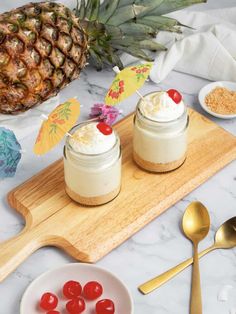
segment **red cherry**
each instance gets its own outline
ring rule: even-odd
[[[95,281],[91,281],[86,284],[83,289],[83,293],[84,297],[88,300],[94,300],[98,298],[102,295],[103,291],[103,288],[101,284]]]
[[[77,314],[82,313],[85,309],[86,307],[84,299],[83,299],[80,297],[78,298],[73,299],[68,302],[67,301],[66,307],[67,311],[71,314]]]
[[[173,101],[177,104],[179,104],[180,103],[182,99],[182,95],[176,90],[175,89],[171,89],[167,91],[168,94],[170,98],[172,98]]]
[[[110,135],[113,131],[111,127],[105,123],[104,122],[99,122],[97,125],[97,129],[98,127],[99,131],[105,135]]]
[[[61,314],[59,313],[61,312],[57,311],[52,310],[52,311],[47,312],[47,314]]]
[[[53,310],[57,307],[58,301],[58,300],[57,296],[49,292],[45,293],[44,293],[41,298],[40,303],[40,307],[44,310],[48,311],[49,310]]]
[[[66,298],[71,299],[80,296],[82,292],[82,287],[80,283],[76,281],[71,281],[73,280],[66,282],[63,287],[63,293]]]
[[[112,300],[108,299],[104,299],[99,301],[96,303],[96,314],[114,314],[115,312],[115,306]]]

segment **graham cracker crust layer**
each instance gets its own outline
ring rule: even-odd
[[[120,186],[116,189],[109,193],[104,195],[93,197],[84,197],[78,194],[73,191],[66,185],[65,189],[70,198],[71,198],[75,201],[83,205],[90,206],[96,206],[104,204],[109,202],[112,200],[119,194],[120,190]]]
[[[139,155],[135,152],[133,152],[133,158],[134,160],[137,164],[139,166],[145,170],[152,172],[160,172],[158,173],[168,172],[176,169],[182,165],[185,161],[186,157],[186,154],[181,158],[175,161],[167,163],[155,163],[144,160],[138,156]]]

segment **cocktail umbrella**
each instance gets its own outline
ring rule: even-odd
[[[43,155],[49,151],[59,143],[68,132],[75,124],[79,116],[80,112],[80,103],[76,99],[72,98],[56,107],[50,114],[49,116],[42,116],[45,120],[42,124],[34,146],[34,153],[38,155]]]
[[[17,166],[21,158],[21,146],[17,140],[15,134],[10,130],[3,127],[0,127],[0,178],[10,177],[14,177],[17,167]]]
[[[128,67],[119,72],[119,67],[115,67],[114,70],[117,74],[105,98],[105,103],[108,105],[114,105],[124,100],[136,92],[142,98],[143,96],[137,90],[142,87],[148,77],[153,64],[154,63],[146,63],[142,64]]]

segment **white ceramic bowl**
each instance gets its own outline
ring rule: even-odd
[[[108,298],[114,301],[115,305],[115,314],[133,314],[133,302],[130,293],[126,287],[116,276],[102,268],[93,265],[80,263],[72,263],[74,264],[69,264],[44,273],[33,281],[26,290],[21,301],[20,312],[22,314],[41,314],[46,313],[39,309],[38,304],[41,297],[45,292],[51,292],[56,294],[59,298],[59,303],[57,309],[61,314],[68,314],[66,310],[64,310],[67,301],[62,295],[62,288],[65,282],[72,280],[78,281],[83,285],[89,281],[97,281],[101,283],[104,289],[103,295],[98,300],[86,302],[86,309],[82,314],[95,314],[94,310],[96,302],[101,299]]]
[[[222,81],[217,81],[219,82],[215,82],[208,84],[201,89],[198,96],[201,107],[207,112],[212,115],[218,118],[225,119],[229,119],[236,118],[236,114],[226,115],[219,114],[212,111],[210,109],[206,104],[205,102],[205,98],[214,88],[219,87],[224,87],[230,89],[228,90],[236,91],[236,83],[232,82]]]

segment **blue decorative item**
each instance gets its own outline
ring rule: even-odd
[[[0,178],[10,177],[14,177],[17,167],[17,166],[21,158],[21,152],[20,154],[21,146],[17,140],[15,134],[10,130],[3,127],[0,127]]]

